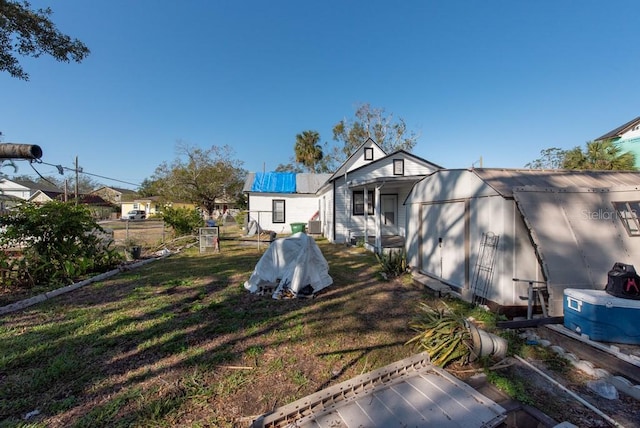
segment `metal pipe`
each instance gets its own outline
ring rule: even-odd
[[[623,426],[608,416],[572,391],[571,391],[561,384],[516,354],[514,357],[550,382],[554,385],[558,387],[565,392],[575,399],[583,405],[596,413],[608,422],[615,427],[623,428]]]
[[[8,143],[0,143],[0,159],[38,159],[42,157],[42,149],[37,145],[22,144]]]

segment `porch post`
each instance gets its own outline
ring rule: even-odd
[[[380,254],[382,253],[381,230],[381,205],[380,190],[380,186],[375,186],[374,200],[375,230],[375,244],[376,252]]]
[[[368,222],[368,191],[365,185],[363,193],[364,209],[364,217],[363,215],[364,223],[364,237],[365,249],[368,244],[368,226],[367,228]]]

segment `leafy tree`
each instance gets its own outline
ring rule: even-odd
[[[587,142],[584,150],[578,146],[566,152],[562,165],[565,169],[617,170],[636,170],[635,163],[635,155],[630,152],[622,152],[620,146],[609,140],[604,141],[595,141]]]
[[[76,62],[80,62],[91,52],[80,40],[72,39],[59,31],[50,19],[52,12],[50,8],[33,10],[28,1],[0,0],[0,71],[8,71],[12,77],[28,80],[30,76],[23,70],[15,55],[30,56],[36,58],[44,53],[50,55],[58,61],[68,62],[72,59]]]
[[[322,160],[323,156],[323,151],[321,145],[319,144],[320,138],[320,134],[316,131],[308,130],[296,135],[296,142],[294,148],[296,162],[300,163],[312,173],[316,173],[316,164]]]
[[[225,198],[235,199],[242,191],[246,171],[241,168],[242,162],[232,158],[233,150],[230,146],[213,146],[206,150],[183,144],[178,144],[179,157],[171,164],[165,162],[156,168],[151,180],[156,182],[159,195],[167,202],[189,202],[197,205],[211,215],[218,199]]]
[[[146,178],[142,182],[137,191],[140,196],[145,197],[158,196],[160,193],[160,185],[161,183],[157,180],[153,180]]]
[[[372,138],[387,154],[401,149],[411,151],[417,142],[418,135],[408,129],[402,117],[395,121],[392,114],[386,115],[384,109],[371,107],[367,102],[358,106],[355,113],[355,120],[350,121],[343,119],[333,127],[333,140],[343,143],[340,163],[349,156],[368,138]]]
[[[524,168],[537,169],[558,169],[562,167],[567,151],[561,149],[556,147],[541,150],[540,154],[540,158],[526,164]]]
[[[104,231],[93,219],[90,211],[84,206],[55,201],[42,205],[27,203],[21,205],[13,212],[0,217],[0,226],[5,227],[4,233],[0,234],[0,248],[5,251],[0,252],[0,266],[10,275],[4,278],[4,282],[16,286],[57,285],[70,282],[88,273],[105,271],[118,265],[122,260],[122,256],[110,247],[113,241],[105,238]],[[6,250],[22,246],[22,257],[11,257]]]

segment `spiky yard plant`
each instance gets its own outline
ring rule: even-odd
[[[405,343],[408,345],[413,345],[421,351],[425,351],[429,354],[432,364],[443,367],[455,362],[467,363],[470,358],[473,346],[467,320],[462,314],[453,310],[447,306],[443,308],[437,308],[421,301],[419,305],[419,312],[415,319],[409,323],[409,327],[418,334]]]
[[[376,258],[381,268],[381,274],[385,280],[387,279],[400,276],[407,271],[406,256],[404,251],[392,251],[388,253],[376,254]]]

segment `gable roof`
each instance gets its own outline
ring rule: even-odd
[[[61,199],[60,196],[64,193],[60,191],[46,190],[37,190],[29,199],[29,201],[32,201],[36,199],[42,194],[46,196],[49,200]]]
[[[350,174],[371,166],[373,164],[379,163],[384,161],[401,155],[406,158],[411,158],[418,163],[422,164],[426,167],[436,170],[444,169],[443,167],[426,160],[414,154],[401,149],[394,152],[349,171]],[[410,176],[386,177],[382,178],[382,177],[374,179],[373,181],[380,181],[392,179],[398,181],[415,181],[416,177],[423,177],[429,174],[424,174],[419,176],[417,175]],[[343,176],[341,175],[334,174],[328,182],[331,182]],[[358,184],[364,184],[363,182]]]
[[[386,152],[371,138],[369,137],[357,148],[342,164],[335,172],[328,181],[332,181],[336,178],[343,175],[347,172],[350,165],[354,163],[354,159],[358,156],[364,153],[364,149],[368,146],[372,146],[378,149],[383,155],[383,157],[386,156]],[[372,162],[376,160],[372,160]]]
[[[504,197],[513,197],[513,191],[523,187],[534,188],[560,188],[568,190],[573,189],[601,189],[617,187],[637,187],[640,183],[640,172],[630,171],[567,170],[533,170],[480,168],[470,170],[482,180]]]
[[[79,194],[79,203],[86,205],[103,206],[111,206],[112,204],[101,197],[97,195],[89,194]],[[41,195],[45,195],[49,200],[53,201],[55,200],[60,201],[64,201],[64,192],[60,191],[44,190],[38,190],[29,198],[29,202],[35,200]],[[75,198],[75,194],[68,194],[67,197],[68,200],[72,200]]]
[[[46,191],[61,191],[59,188],[52,184],[44,182],[36,182],[31,180],[13,179],[3,178],[4,180],[9,181],[29,189],[33,191],[41,190]]]
[[[606,140],[618,137],[627,132],[632,128],[640,123],[640,116],[634,119],[607,133],[595,139],[594,141]]]
[[[110,190],[123,194],[136,194],[138,193],[134,190],[129,189],[110,186],[102,186],[94,190],[90,193],[94,193],[103,190]]]

